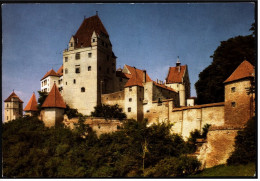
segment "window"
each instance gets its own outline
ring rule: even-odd
[[[68,73],[68,69],[66,68],[65,70],[65,74],[67,74]]]
[[[67,86],[67,81],[66,84]]]
[[[58,82],[59,86],[61,82],[59,79]]]
[[[88,71],[91,71],[91,66],[88,66]]]
[[[232,102],[231,105],[232,107],[236,107],[236,102]]]
[[[73,43],[70,43],[70,46],[73,47]]]
[[[75,73],[80,73],[80,67],[81,66],[77,65],[75,67]]]
[[[68,57],[65,57],[65,62],[68,62]]]
[[[131,112],[131,107],[128,107],[128,112]]]
[[[76,84],[76,79],[75,80],[74,78],[73,83]]]
[[[75,58],[76,60],[80,59],[80,52],[79,52],[75,54]]]
[[[92,57],[92,53],[88,53],[88,58],[91,58]]]
[[[132,91],[132,87],[129,87],[129,91]]]
[[[93,39],[92,42],[95,42],[95,39]]]
[[[83,86],[81,89],[81,92],[85,92],[85,88]]]
[[[236,91],[236,87],[232,87],[231,90],[231,92],[235,92]]]
[[[7,104],[7,109],[9,106],[9,104]]]
[[[132,102],[132,98],[129,98],[129,102]]]

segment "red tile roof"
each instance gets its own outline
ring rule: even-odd
[[[172,91],[177,93],[177,91],[163,84],[158,84],[157,82],[153,81],[153,84],[159,87]]]
[[[52,88],[47,97],[42,105],[43,108],[66,108],[66,105],[55,83],[54,84]]]
[[[225,102],[221,102],[217,103],[213,103],[200,105],[190,106],[186,106],[178,108],[175,108],[171,111],[177,111],[191,109],[197,109],[209,107],[222,106],[226,105],[225,104]]]
[[[75,48],[86,47],[90,47],[91,45],[91,38],[94,31],[95,31],[96,35],[100,35],[105,34],[103,35],[109,36],[107,32],[98,15],[96,15],[85,19],[74,36],[73,36],[75,40],[77,43],[75,47]]]
[[[58,69],[57,74],[57,75],[62,76],[63,76],[63,65]]]
[[[38,106],[34,92],[33,94],[29,101],[24,109],[24,111],[38,111],[37,104]]]
[[[11,102],[11,99],[14,98],[18,98],[19,102],[22,103],[24,102],[13,92],[11,94],[4,102]]]
[[[166,80],[166,82],[167,84],[172,83],[182,83],[185,72],[187,68],[187,65],[181,65],[183,66],[176,67],[170,67],[168,73]],[[180,71],[179,72],[179,67],[180,67]]]
[[[133,86],[137,85],[142,87],[143,85],[143,73],[144,71],[128,65],[125,65],[126,67],[130,72],[130,74],[126,74],[127,77],[129,77],[129,79],[125,85],[125,87]],[[146,82],[150,82],[152,81],[148,74],[146,72]]]
[[[236,69],[230,76],[229,78],[224,81],[224,83],[225,83],[238,80],[241,79],[249,77],[254,77],[254,67],[251,63],[246,60],[244,60]]]
[[[52,68],[51,70],[47,72],[41,80],[42,80],[48,77],[49,76],[59,76]]]

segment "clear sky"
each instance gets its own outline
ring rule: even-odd
[[[220,44],[220,42],[239,35],[247,35],[252,33],[249,31],[251,24],[255,21],[254,14],[254,10],[255,4],[247,2],[248,3],[174,3],[126,4],[9,4],[2,5],[2,41],[3,45],[2,60],[2,100],[5,100],[11,93],[13,89],[24,102],[25,107],[33,92],[37,93],[40,88],[40,80],[49,69],[53,68],[56,72],[62,64],[62,52],[67,46],[72,35],[76,33],[84,18],[92,16],[98,11],[99,16],[109,34],[115,55],[117,56],[117,68],[121,67],[125,64],[136,67],[140,69],[146,69],[150,77],[154,80],[163,80],[167,77],[168,68],[175,65],[178,55],[182,64],[187,64],[191,83],[191,96],[197,96],[194,85],[198,78],[199,73],[212,62],[211,56]]]

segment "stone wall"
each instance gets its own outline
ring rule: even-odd
[[[223,127],[211,127],[207,135],[207,142],[203,144],[199,151],[201,152],[197,158],[202,164],[202,168],[209,168],[218,165],[222,164],[226,164],[227,160],[230,156],[234,150],[235,140],[237,133],[241,128],[235,128],[227,127],[221,126]]]
[[[45,109],[41,111],[40,118],[44,123],[46,127],[51,127],[56,125],[62,122],[63,121],[64,109],[56,108],[45,108]]]
[[[213,125],[218,126],[224,125],[224,103],[212,103],[214,104],[195,105],[197,106],[187,107],[175,108],[170,112],[169,117],[170,122],[173,123],[172,131],[177,134],[181,134],[186,141],[189,136],[190,136],[190,132],[194,131],[196,129],[202,131],[202,129],[205,124],[209,124]]]
[[[103,118],[99,118],[89,117],[85,119],[85,124],[87,124],[96,132],[97,136],[101,136],[99,135],[106,133],[111,133],[120,130],[122,126],[122,122],[116,119],[112,119],[106,120]],[[76,118],[68,119],[67,115],[64,115],[64,119],[63,123],[67,126],[71,128],[69,129],[74,129],[74,124],[77,123],[79,118]]]
[[[120,91],[108,94],[102,94],[101,97],[101,103],[104,104],[110,105],[114,105],[118,104],[120,108],[123,108],[121,109],[125,110],[125,94],[124,90],[122,91]]]

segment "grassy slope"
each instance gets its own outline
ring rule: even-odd
[[[254,176],[256,171],[256,167],[255,163],[250,163],[246,165],[233,165],[229,166],[225,165],[221,165],[206,169],[199,173],[195,175],[191,175],[190,177],[244,177],[242,176],[248,177],[252,177]]]

